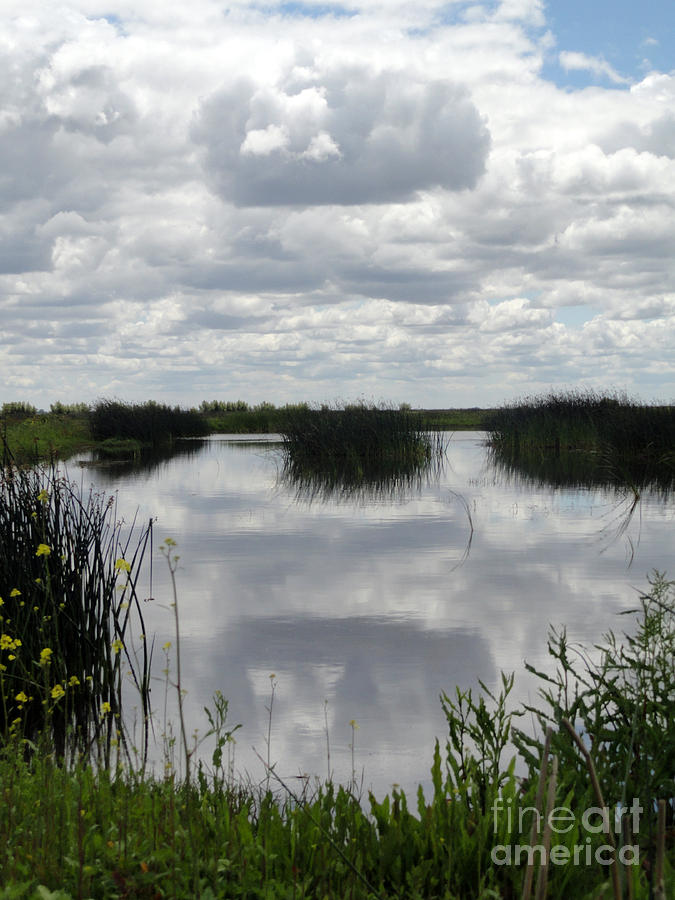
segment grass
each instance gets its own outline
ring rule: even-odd
[[[475,430],[479,431],[486,430],[486,426],[495,410],[474,407],[461,409],[426,409],[416,410],[422,415],[424,428],[428,430],[441,430],[450,431]]]
[[[17,461],[33,462],[54,456],[58,456],[64,459],[78,451],[92,446],[93,441],[87,415],[72,416],[55,413],[32,415],[23,419],[3,418],[0,422],[0,453],[9,451]]]

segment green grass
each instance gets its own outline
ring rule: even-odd
[[[139,458],[143,449],[142,443],[137,438],[122,438],[112,437],[104,440],[99,443],[96,448],[97,452],[100,457],[108,457],[116,459],[129,458]]]
[[[494,411],[490,409],[476,408],[461,409],[422,409],[417,411],[422,415],[424,428],[451,431],[460,430],[485,430],[486,425]]]
[[[0,423],[0,453],[9,451],[18,462],[33,462],[55,456],[65,459],[74,453],[92,446],[93,440],[87,415],[72,416],[55,413],[37,414],[18,420],[14,418],[4,418]]]

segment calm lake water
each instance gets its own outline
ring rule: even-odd
[[[182,633],[182,664],[190,729],[206,730],[203,708],[218,689],[230,700],[229,722],[244,725],[236,736],[234,768],[262,782],[265,772],[252,747],[265,757],[272,672],[276,682],[269,753],[281,776],[327,775],[326,717],[334,778],[346,783],[352,775],[352,720],[356,721],[354,760],[358,776],[381,797],[395,782],[412,791],[420,782],[427,788],[435,736],[444,741],[446,730],[438,693],[477,686],[479,677],[491,688],[498,687],[500,670],[516,671],[515,701],[535,699],[537,684],[522,670],[523,659],[547,669],[546,641],[549,624],[566,626],[571,640],[592,644],[611,628],[619,632],[631,624],[617,613],[633,606],[653,568],[673,573],[673,503],[647,491],[628,522],[629,498],[614,490],[541,487],[500,475],[489,462],[482,432],[453,435],[442,474],[391,496],[310,498],[280,480],[280,449],[267,437],[216,436],[151,468],[68,466],[70,477],[118,497],[118,513],[126,519],[156,517],[152,585],[147,574],[146,631],[156,635],[154,699],[158,734],[163,730],[163,643],[174,639],[168,569],[157,547],[166,536],[175,539],[181,562],[177,573]],[[176,712],[170,697],[169,718]]]

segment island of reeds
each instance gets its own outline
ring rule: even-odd
[[[388,797],[363,796],[356,776],[341,786],[328,779],[287,779],[262,758],[260,780],[236,775],[230,758],[236,727],[227,722],[228,702],[218,691],[205,715],[205,732],[212,740],[210,756],[201,757],[181,718],[174,733],[163,734],[164,757],[157,770],[148,765],[144,744],[152,735],[149,693],[152,639],[143,624],[142,560],[151,550],[151,525],[133,537],[121,534],[113,499],[82,494],[53,469],[22,470],[8,464],[0,474],[0,897],[34,900],[100,898],[271,898],[381,900],[545,900],[673,900],[675,891],[675,585],[657,572],[636,602],[632,628],[618,637],[611,631],[593,654],[570,644],[564,631],[547,636],[555,674],[540,675],[540,699],[525,708],[511,708],[512,675],[503,675],[498,690],[463,691],[438,685],[448,734],[428,750],[433,789],[410,798],[396,787]],[[176,645],[164,647],[165,686],[182,698],[179,640],[180,583],[174,542],[166,539],[162,546],[174,593],[163,599],[175,619]],[[125,702],[130,692],[141,711],[140,734],[134,731]]]
[[[443,442],[439,434],[427,431],[421,414],[406,408],[396,408],[361,403],[332,407],[325,405],[313,408],[306,405],[287,408],[279,424],[285,454],[283,477],[297,486],[314,486],[315,490],[329,493],[333,489],[348,491],[367,486],[383,489],[385,485],[402,484],[430,470],[443,456]]]
[[[513,402],[491,412],[485,420],[495,461],[507,469],[522,472],[555,483],[611,483],[639,487],[652,484],[670,489],[675,481],[675,406],[640,403],[623,394],[598,393],[593,391],[570,391],[550,393]]]

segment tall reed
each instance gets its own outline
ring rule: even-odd
[[[203,436],[208,433],[208,427],[203,416],[195,410],[185,410],[152,401],[139,404],[132,404],[110,399],[105,399],[97,402],[92,408],[90,414],[90,423],[93,439],[101,441],[113,438],[138,440],[141,444],[156,446],[181,437]]]
[[[317,474],[324,480],[342,482],[352,486],[365,482],[379,483],[384,479],[413,476],[442,456],[443,448],[442,439],[425,431],[421,414],[405,409],[397,409],[359,403],[340,408],[324,406],[317,408],[302,406],[287,409],[281,424],[281,433],[287,458],[286,473],[292,479],[300,480],[305,475]]]
[[[21,470],[6,460],[0,469],[0,712],[0,737],[9,740],[14,733],[34,742],[41,736],[51,741],[58,756],[93,753],[107,763],[114,746],[127,746],[122,711],[125,673],[129,672],[139,694],[143,713],[143,746],[147,749],[151,650],[146,641],[138,581],[143,555],[151,539],[152,523],[141,529],[125,529],[117,519],[114,499],[90,492],[84,495],[55,468]]]
[[[583,450],[598,453],[605,452],[655,462],[673,461],[673,451],[675,447],[675,407],[642,404],[621,393],[603,394],[588,390],[552,392],[541,396],[527,397],[492,412],[487,418],[486,425],[493,446],[504,452],[516,453],[534,449],[558,453],[573,450]]]

